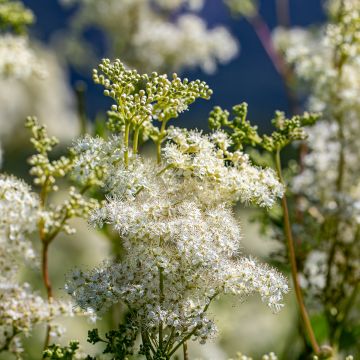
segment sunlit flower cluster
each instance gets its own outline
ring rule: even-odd
[[[268,168],[264,169],[256,167],[251,164],[247,155],[240,151],[232,152],[228,149],[232,144],[230,138],[223,132],[215,132],[207,136],[195,131],[188,131],[177,128],[173,128],[168,131],[168,136],[172,141],[165,146],[163,151],[165,159],[168,165],[179,170],[185,176],[189,176],[196,177],[199,181],[200,188],[204,188],[213,189],[212,193],[230,201],[240,201],[244,203],[252,203],[266,207],[271,207],[277,198],[281,198],[284,190],[282,185],[280,184],[274,171]],[[232,166],[227,165],[230,161]]]
[[[109,193],[106,204],[91,215],[91,222],[97,225],[110,224],[118,231],[127,255],[121,263],[111,262],[89,272],[77,271],[69,275],[66,289],[80,307],[101,313],[113,304],[122,301],[135,311],[139,326],[155,332],[161,323],[169,334],[173,330],[172,342],[180,342],[189,336],[204,342],[216,332],[215,324],[206,316],[206,311],[212,299],[223,293],[235,294],[242,298],[254,292],[259,293],[263,301],[277,312],[282,306],[282,297],[288,290],[285,279],[276,271],[247,258],[240,257],[240,246],[241,232],[231,210],[232,202],[239,199],[244,202],[254,201],[269,207],[277,196],[281,196],[283,191],[274,174],[270,172],[260,175],[261,170],[250,165],[249,160],[245,158],[245,165],[236,167],[238,182],[232,185],[219,181],[217,191],[217,176],[232,176],[226,173],[224,154],[216,156],[216,143],[222,144],[228,141],[224,133],[213,134],[214,144],[210,138],[199,133],[183,131],[176,136],[177,129],[169,130],[169,136],[179,147],[179,159],[191,148],[193,159],[186,162],[186,168],[182,167],[183,161],[171,161],[171,144],[164,146],[164,163],[160,165],[133,155],[127,167],[123,164],[113,165],[108,184]],[[84,148],[84,142],[93,143],[92,138],[79,140]],[[262,198],[257,195],[260,190],[265,193]],[[250,187],[255,194],[249,199]],[[250,184],[248,189],[245,185],[246,179]],[[235,191],[234,197],[228,195]],[[235,154],[234,158],[242,157]]]

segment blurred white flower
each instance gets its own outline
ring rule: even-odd
[[[0,79],[0,101],[3,105],[0,110],[0,138],[5,147],[11,143],[12,146],[19,146],[21,141],[28,139],[28,134],[24,127],[25,118],[30,115],[35,115],[46,125],[50,133],[64,141],[69,141],[78,134],[78,120],[74,101],[74,97],[67,81],[67,75],[55,56],[51,51],[37,47],[34,51],[39,62],[41,62],[41,68],[44,76],[40,77],[29,74],[29,76],[20,78],[8,77]],[[32,64],[26,62],[22,67],[27,68]]]
[[[32,76],[43,77],[44,75],[44,68],[40,60],[33,49],[31,49],[28,38],[24,36],[6,34],[4,35],[0,35],[0,79],[6,78],[19,79],[26,79]]]
[[[113,57],[119,57],[127,64],[143,71],[179,71],[185,68],[201,67],[205,72],[215,72],[218,63],[222,64],[228,62],[234,58],[239,50],[237,42],[226,28],[219,26],[209,29],[203,19],[193,13],[204,5],[202,0],[130,0],[108,0],[104,1],[84,0],[63,0],[65,4],[79,4],[73,19],[71,32],[59,36],[59,43],[67,49],[69,60],[74,63],[84,65],[84,59],[92,58],[97,62],[98,57],[93,46],[85,41],[83,34],[90,27],[99,28],[109,40],[108,42],[110,47],[106,52]]]

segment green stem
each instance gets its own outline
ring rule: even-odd
[[[189,360],[189,356],[187,342],[184,342],[183,345],[183,359],[185,360]]]
[[[124,141],[124,145],[125,149],[124,154],[124,161],[125,167],[128,167],[129,163],[129,143],[130,125],[131,125],[130,122],[127,122],[125,126]]]
[[[320,352],[320,349],[318,344],[311,324],[310,319],[305,306],[301,289],[298,278],[298,272],[297,268],[293,237],[292,233],[287,201],[285,192],[282,199],[282,207],[284,215],[284,232],[287,243],[288,251],[289,258],[291,266],[291,271],[296,297],[304,327],[314,352],[317,356]],[[280,149],[277,149],[275,158],[276,164],[277,173],[280,180],[283,185],[284,183],[282,175],[281,164]]]
[[[170,334],[164,347],[164,352],[167,351],[168,347],[169,349],[170,343],[172,346],[172,340],[175,330],[175,329],[173,326]]]
[[[346,304],[345,303],[345,308],[343,309],[343,313],[341,321],[339,322],[337,327],[333,336],[333,342],[334,344],[338,344],[342,334],[345,328],[347,319],[358,294],[359,286],[357,283],[354,287],[352,292]]]
[[[11,343],[13,340],[20,332],[18,331],[13,327],[13,331],[12,335],[8,338],[6,340],[4,345],[0,349],[0,353],[4,351],[8,351],[10,347]]]
[[[86,83],[83,81],[78,81],[75,85],[75,90],[76,94],[77,102],[78,117],[80,125],[80,135],[85,135],[87,132],[87,119],[85,105],[85,101]]]
[[[183,338],[168,354],[169,358],[186,342],[193,336],[200,327],[201,326],[196,326],[192,331]],[[208,309],[212,301],[218,294],[219,293],[215,293],[212,297],[210,297],[208,302],[205,306],[202,312],[204,314]]]
[[[133,153],[136,154],[137,154],[138,150],[138,145],[140,129],[140,126],[137,126],[134,132],[133,145]]]
[[[142,330],[141,333],[142,342],[144,346],[145,347],[149,346],[150,350],[155,354],[155,350],[147,337],[146,331]],[[146,352],[145,355],[146,359],[148,360],[152,360],[150,353]]]

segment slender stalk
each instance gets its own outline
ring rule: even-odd
[[[48,256],[47,247],[45,251],[44,249],[46,248],[44,246],[43,251],[43,265],[42,267],[43,279],[47,292],[48,301],[51,302],[53,298],[52,292],[52,288],[50,280],[48,273],[48,266],[47,264],[48,260]],[[48,323],[46,330],[44,345],[44,349],[46,349],[49,345],[50,341],[51,325]]]
[[[52,233],[46,234],[44,227],[44,223],[41,219],[38,225],[39,232],[39,236],[42,244],[42,254],[41,269],[43,282],[46,290],[48,302],[52,302],[53,298],[53,292],[51,280],[49,274],[49,260],[48,262],[49,247],[51,243],[60,232],[62,228],[66,221],[69,217],[67,210],[59,226]],[[47,187],[48,182],[46,179],[40,193],[40,202],[42,209],[46,209],[46,202],[48,194]],[[44,345],[44,349],[48,347],[50,341],[50,337],[51,327],[49,323],[47,326]],[[81,191],[81,194],[83,194],[88,190],[89,186],[85,186]]]
[[[49,301],[53,298],[52,286],[51,283],[49,275],[48,266],[48,255],[49,243],[50,242],[46,241],[43,243],[42,252],[42,272],[43,280],[47,293],[47,297]]]
[[[188,335],[186,335],[184,339],[180,342],[172,349],[168,355],[169,355],[169,359],[186,341],[187,341],[192,337],[199,328],[197,325]]]
[[[194,335],[199,328],[199,326],[196,326],[194,329],[181,340],[168,354],[169,358],[185,343]],[[208,309],[212,301],[218,294],[219,293],[215,293],[209,300],[207,304],[205,306],[202,312],[203,313],[205,313]]]
[[[287,28],[290,27],[290,16],[289,1],[287,0],[277,0],[276,3],[276,7],[278,23],[279,25]]]
[[[344,114],[341,110],[334,112],[334,118],[338,125],[338,131],[337,135],[340,147],[337,168],[337,176],[335,184],[337,194],[338,193],[343,193],[344,177],[346,169],[345,149],[346,141],[344,131]],[[341,211],[341,204],[338,202],[338,213],[335,215],[334,224],[334,229],[331,235],[329,255],[327,263],[327,268],[328,270],[326,278],[325,295],[326,301],[330,303],[335,303],[332,300],[331,282],[332,284],[332,266],[337,250],[339,243],[340,219],[341,215],[339,211]],[[342,92],[342,86],[341,88],[343,73],[343,67],[347,57],[340,53],[338,48],[334,54],[334,61],[333,59],[334,66],[337,71],[337,81],[333,99],[333,106],[336,108],[341,105],[341,100],[338,94]],[[331,339],[336,331],[337,324],[334,325],[333,317],[331,311],[327,310],[327,317],[330,327]],[[342,11],[343,3],[341,0],[339,13]]]
[[[129,163],[129,144],[130,126],[130,122],[127,122],[125,126],[124,141],[124,145],[125,149],[124,154],[124,161],[125,167],[128,167]]]
[[[318,355],[320,353],[320,349],[318,344],[311,324],[310,319],[305,306],[301,289],[298,278],[298,274],[294,244],[287,202],[286,194],[283,195],[282,201],[282,205],[284,220],[284,232],[287,243],[288,251],[289,258],[291,266],[291,271],[296,297],[300,312],[307,335],[313,349],[314,353]],[[280,149],[277,149],[275,158],[277,173],[280,180],[284,185],[282,174],[281,165]]]
[[[78,116],[80,127],[80,134],[84,136],[87,132],[87,121],[85,105],[85,99],[86,83],[83,81],[78,81],[75,85],[75,91],[77,100],[77,104]]]
[[[140,126],[137,126],[135,129],[134,133],[133,142],[133,153],[136,154],[137,154],[138,150],[138,145],[140,129]]]
[[[11,336],[7,338],[4,345],[0,349],[0,353],[4,351],[10,350],[9,349],[11,344],[13,340],[20,332],[13,326],[13,331]]]
[[[183,345],[183,359],[185,360],[189,360],[188,348],[187,343],[188,342],[184,342]]]
[[[48,301],[51,302],[53,297],[52,286],[51,281],[49,276],[48,265],[48,251],[50,243],[47,238],[44,227],[44,222],[40,219],[38,226],[39,231],[39,235],[42,245],[42,261],[41,266],[43,282],[46,290],[47,296]],[[44,210],[46,206],[47,193],[48,179],[46,179],[42,187],[40,194],[40,205]],[[44,344],[44,350],[49,344],[50,338],[51,327],[49,323],[47,326]]]
[[[283,60],[279,55],[275,49],[273,45],[271,36],[271,32],[267,24],[258,12],[257,14],[251,17],[247,18],[250,24],[253,28],[264,49],[272,62],[275,68],[280,75],[284,73],[284,68],[285,64]]]
[[[141,334],[142,342],[144,346],[149,346],[151,351],[155,354],[155,351],[148,339],[145,331],[143,330],[142,329]],[[148,360],[152,360],[150,353],[146,352],[145,355],[146,359]]]
[[[358,282],[354,287],[344,308],[342,312],[342,317],[341,322],[340,320],[333,336],[333,342],[337,345],[345,328],[347,320],[353,305],[354,304],[358,294],[360,286]]]
[[[164,352],[167,351],[167,350],[172,342],[173,337],[175,330],[175,329],[173,326],[170,334],[164,347]]]

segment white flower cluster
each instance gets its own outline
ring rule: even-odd
[[[48,130],[62,141],[69,141],[79,133],[78,128],[78,122],[74,98],[67,82],[67,77],[65,72],[58,60],[52,52],[43,48],[35,47],[34,52],[44,77],[32,76],[25,78],[17,78],[0,76],[0,102],[7,105],[0,108],[0,138],[5,148],[9,146],[17,146],[28,143],[28,134],[24,128],[24,119],[30,114],[36,116],[47,125]],[[27,71],[32,67],[32,62],[24,64],[23,71]],[[19,55],[13,54],[11,59],[16,59]],[[18,140],[16,144],[13,140],[15,135]]]
[[[240,256],[240,246],[241,232],[232,212],[232,203],[238,199],[245,202],[252,201],[269,207],[276,197],[282,195],[283,190],[273,173],[265,172],[251,166],[248,159],[239,154],[232,154],[233,159],[238,159],[236,166],[237,177],[228,184],[221,177],[232,177],[226,170],[225,162],[230,153],[225,148],[221,151],[221,144],[230,142],[223,133],[216,133],[211,136],[205,136],[195,132],[187,133],[173,128],[169,133],[173,143],[166,145],[163,152],[165,162],[161,166],[148,159],[132,156],[128,165],[112,163],[107,187],[110,191],[103,206],[92,214],[91,221],[95,225],[111,224],[119,234],[126,254],[121,263],[111,262],[89,272],[76,271],[69,275],[66,288],[80,307],[100,313],[115,303],[123,301],[136,316],[139,327],[156,334],[159,326],[163,327],[170,345],[179,343],[189,337],[204,342],[217,331],[214,323],[205,315],[211,300],[221,294],[234,294],[242,298],[257,292],[273,311],[278,311],[282,306],[283,294],[288,291],[286,280],[276,271],[251,259]],[[81,139],[82,147],[86,149],[85,141],[92,144],[92,138]],[[178,151],[178,163],[176,159],[174,143]],[[215,144],[219,144],[217,155]]]
[[[55,302],[49,303],[39,296],[32,292],[30,286],[26,283],[21,285],[10,283],[0,283],[0,352],[5,351],[19,355],[23,350],[19,335],[29,336],[34,326],[51,321],[55,317],[65,314],[72,313],[72,310],[68,305]]]
[[[168,165],[179,170],[185,176],[197,177],[200,188],[204,188],[213,189],[212,193],[220,198],[230,201],[240,201],[244,203],[252,203],[264,207],[272,207],[277,198],[282,198],[284,189],[273,170],[269,168],[262,168],[256,167],[251,164],[248,156],[239,150],[232,153],[229,149],[231,145],[231,141],[225,133],[219,131],[206,136],[196,131],[187,131],[177,128],[171,128],[168,132],[168,136],[172,141],[165,146],[163,151],[165,159]],[[232,162],[232,166],[229,166],[226,162]]]
[[[32,49],[30,47],[27,37],[8,34],[0,35],[0,75],[3,79],[9,77],[19,79],[26,79],[33,75],[42,77],[44,74],[43,69],[37,57]]]
[[[30,242],[27,238],[30,233],[34,231],[40,218],[39,203],[38,196],[32,192],[29,186],[22,181],[10,176],[0,175],[0,294],[0,352],[5,351],[17,354],[22,353],[21,339],[22,335],[28,336],[35,325],[42,323],[47,323],[61,314],[73,314],[68,304],[54,301],[49,303],[33,292],[27,283],[19,284],[16,278],[21,266],[26,262],[36,263],[37,259]]]
[[[17,264],[20,257],[27,260],[34,260],[35,255],[31,245],[27,238],[28,234],[35,230],[39,217],[39,202],[38,198],[31,190],[29,186],[22,181],[13,177],[0,175],[0,266],[1,272],[0,277],[0,281],[5,281],[13,277],[17,270]]]
[[[319,296],[324,289],[326,285],[327,264],[327,260],[328,256],[325,252],[321,251],[313,250],[307,257],[304,267],[303,271],[300,278],[301,280],[301,285],[307,292],[311,292],[314,297]]]
[[[222,25],[209,30],[201,18],[192,12],[201,8],[203,2],[198,0],[159,0],[155,1],[147,0],[109,0],[100,2],[92,0],[76,0],[69,3],[79,3],[79,8],[73,20],[73,30],[71,36],[67,35],[66,41],[70,59],[76,62],[81,62],[80,58],[90,58],[83,55],[91,49],[82,36],[83,32],[90,26],[101,28],[110,41],[112,57],[121,57],[126,63],[143,71],[175,71],[191,67],[200,67],[207,72],[215,71],[218,63],[225,63],[234,58],[238,51],[237,42]],[[172,12],[178,12],[176,17],[172,16]],[[121,16],[122,21],[118,21]]]
[[[123,151],[119,146],[123,140],[116,136],[112,137],[107,141],[99,137],[94,138],[87,134],[85,137],[79,139],[74,142],[72,150],[77,156],[72,172],[74,178],[82,185],[104,185],[103,181],[108,175],[110,164],[115,163],[122,159],[123,155]]]
[[[133,45],[136,50],[136,56],[140,59],[149,59],[148,68],[161,69],[168,67],[176,70],[184,68],[194,68],[199,66],[204,71],[208,73],[214,73],[217,67],[217,62],[223,64],[232,60],[237,53],[238,47],[236,42],[225,28],[221,26],[211,29],[207,29],[206,23],[199,17],[193,14],[179,16],[175,23],[165,22],[159,19],[155,20],[150,18],[143,21],[139,24],[138,30],[133,39]]]

